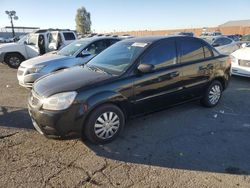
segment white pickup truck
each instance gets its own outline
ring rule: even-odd
[[[54,51],[60,49],[65,46],[74,41],[78,38],[77,37],[74,31],[66,30],[39,30],[37,31],[29,34],[19,40],[18,42],[14,43],[1,44],[0,47],[0,62],[4,62],[13,68],[18,68],[22,61],[35,57],[39,55],[42,55],[48,52]]]

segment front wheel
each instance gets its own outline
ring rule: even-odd
[[[221,82],[220,82],[216,80],[212,82],[207,89],[204,96],[201,100],[201,104],[206,107],[212,107],[216,106],[219,102],[221,98],[223,89]]]
[[[95,144],[102,143],[107,143],[111,141],[116,138],[123,129],[125,124],[125,120],[123,112],[116,106],[111,104],[107,104],[99,107],[92,112],[89,117],[85,124],[83,129],[84,133],[88,140]]]
[[[12,54],[7,54],[5,58],[5,62],[9,67],[13,68],[17,68],[19,67],[21,63],[24,59],[25,58],[21,57],[23,56],[17,53],[10,53]]]

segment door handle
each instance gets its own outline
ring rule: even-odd
[[[171,72],[170,75],[171,78],[178,77],[179,76],[179,72],[177,71],[173,72]]]

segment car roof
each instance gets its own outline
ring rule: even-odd
[[[105,39],[115,39],[120,40],[122,39],[118,37],[106,36],[94,36],[92,37],[87,37],[79,39],[77,40],[83,41],[87,41],[92,42]]]
[[[149,43],[153,43],[160,40],[170,38],[186,38],[195,39],[193,38],[197,39],[196,37],[192,37],[183,35],[171,35],[167,36],[148,36],[140,37],[130,38],[123,41],[130,42],[136,42]]]

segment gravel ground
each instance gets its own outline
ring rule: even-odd
[[[250,115],[249,111],[250,101],[250,79],[233,77],[229,87],[225,92],[220,104],[212,109],[202,108],[198,102],[190,103],[129,121],[125,130],[119,138],[110,144],[94,146],[82,139],[62,140],[47,139],[35,131],[29,118],[26,106],[26,100],[29,90],[18,86],[15,69],[11,69],[5,65],[0,65],[0,177],[0,187],[125,187],[188,187],[192,188],[213,187],[250,187]]]

